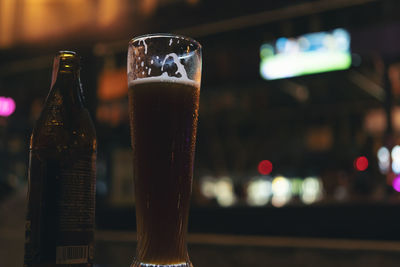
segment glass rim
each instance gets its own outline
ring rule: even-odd
[[[202,48],[201,44],[193,38],[178,34],[170,33],[152,33],[148,34],[145,34],[134,37],[129,41],[129,45],[134,45],[135,42],[138,42],[148,38],[174,38],[183,39],[188,41],[196,45],[196,50],[201,50]]]

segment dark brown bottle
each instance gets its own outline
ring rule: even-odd
[[[96,152],[97,146],[94,125],[87,110],[84,106],[82,90],[80,79],[80,65],[79,58],[74,52],[66,51],[60,51],[54,59],[52,82],[44,107],[31,135],[28,179],[29,183],[25,249],[24,267],[48,267],[52,266],[63,267],[88,267],[93,266],[94,245],[94,228],[96,165]]]

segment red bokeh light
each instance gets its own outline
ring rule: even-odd
[[[357,171],[363,171],[367,169],[368,168],[368,164],[369,164],[368,160],[365,156],[361,156],[357,158],[356,158],[354,162],[354,166]]]
[[[267,175],[271,173],[273,168],[273,167],[272,163],[268,160],[262,160],[258,165],[258,169],[259,173],[263,175]]]

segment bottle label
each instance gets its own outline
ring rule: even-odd
[[[68,264],[91,263],[93,259],[93,253],[88,253],[93,250],[94,236],[95,188],[95,151],[65,151],[63,155],[44,150],[30,152],[29,181],[29,200],[26,227],[25,264],[51,262],[59,264]]]

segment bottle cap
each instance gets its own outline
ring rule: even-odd
[[[57,55],[56,56],[55,61],[59,62],[60,71],[71,71],[76,70],[80,68],[80,59],[76,52],[72,51],[59,51]]]
[[[76,52],[72,51],[59,51],[54,58],[53,65],[52,81],[51,86],[53,86],[56,80],[59,73],[79,73],[80,67],[80,59]]]

